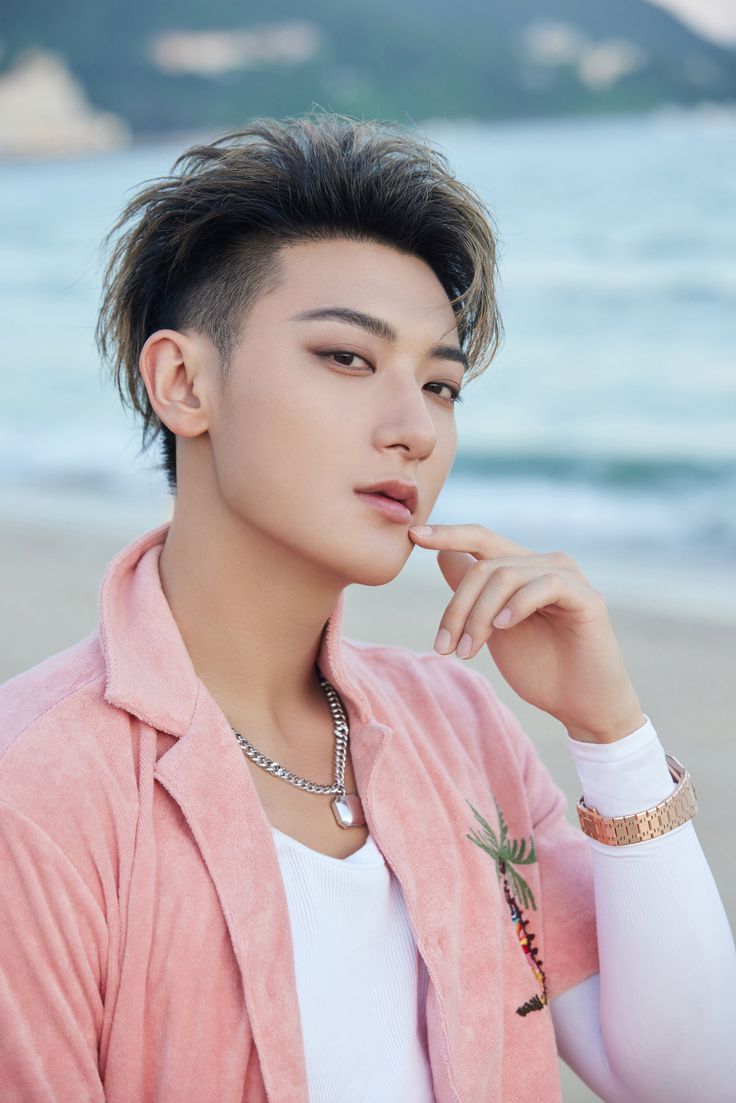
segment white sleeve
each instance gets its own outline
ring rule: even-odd
[[[736,949],[722,901],[691,820],[666,834],[645,842],[613,847],[591,839],[600,971],[549,1002],[559,1052],[564,1061],[607,1103],[732,1103],[736,1098],[736,1035],[732,1005],[736,992]],[[590,744],[567,737],[586,803],[607,816],[639,812],[661,801],[675,789],[656,730],[648,717],[641,728],[613,744]]]

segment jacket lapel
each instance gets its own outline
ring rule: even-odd
[[[397,729],[366,786],[361,765],[363,747],[358,739],[352,751],[356,781],[362,790],[366,817],[375,840],[401,885],[417,945],[430,975],[427,1009],[428,1041],[438,1103],[450,1103],[455,1099],[500,1099],[489,1088],[502,1077],[499,1040],[503,1038],[503,950],[505,935],[500,894],[492,861],[465,836],[475,820],[465,798],[487,811],[488,822],[498,827],[492,794],[485,778],[469,782],[467,793],[462,791],[462,779],[451,767],[438,771],[431,766],[437,760],[421,753],[422,748],[402,730]]]
[[[308,1103],[307,1081],[288,906],[271,829],[239,747],[219,707],[202,686],[191,723],[185,735],[158,760],[154,776],[179,804],[205,861],[216,888],[240,970],[246,1006],[269,1099],[283,1103]],[[362,722],[354,734],[366,749],[363,760],[369,770],[387,730],[375,722]]]

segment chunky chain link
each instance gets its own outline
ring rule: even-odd
[[[280,777],[306,791],[314,793],[334,793],[344,796],[344,775],[349,738],[349,723],[341,702],[333,686],[319,673],[320,685],[326,696],[332,716],[335,741],[335,781],[328,785],[312,782],[288,770],[256,749],[247,738],[233,729],[234,734],[245,755],[274,776]]]

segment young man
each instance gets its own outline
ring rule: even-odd
[[[603,601],[569,555],[533,552],[473,523],[422,531],[455,456],[457,392],[492,359],[501,329],[494,294],[495,252],[491,217],[436,152],[396,129],[323,116],[259,124],[183,154],[171,175],[141,190],[116,225],[98,332],[123,398],[142,416],[144,444],[160,436],[174,519],[120,551],[102,580],[99,631],[0,689],[0,925],[0,1075],[5,1099],[248,1103],[341,1100],[376,1101],[559,1101],[558,1052],[606,1099],[726,1100],[735,1071],[722,1012],[736,977],[731,933],[692,823],[695,806],[688,776],[665,753],[626,673]],[[379,587],[397,576],[416,542],[433,549],[452,592],[433,653],[343,639],[340,628],[345,588],[352,583]],[[481,675],[448,655],[473,655],[484,643],[515,692],[561,720],[581,776],[586,804],[580,832],[565,819],[565,802],[515,718]],[[662,802],[657,816],[633,816]]]

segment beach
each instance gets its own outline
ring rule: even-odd
[[[733,829],[729,819],[734,758],[733,658],[736,653],[736,623],[692,615],[668,615],[621,600],[621,585],[607,605],[626,664],[645,713],[651,718],[664,746],[688,767],[697,791],[699,810],[694,824],[733,926],[736,915],[736,884],[732,853]],[[81,639],[96,627],[99,584],[108,561],[130,540],[168,518],[147,513],[100,527],[92,522],[69,524],[19,518],[5,525],[1,545],[0,594],[4,628],[0,650],[0,682]],[[418,651],[431,651],[436,629],[452,593],[437,569],[434,581],[424,561],[421,570],[410,568],[411,560],[399,577],[376,593],[375,588],[352,586],[347,590],[343,633],[347,638],[404,645]],[[568,798],[568,819],[577,826],[575,806],[581,788],[559,722],[518,698],[497,670],[486,648],[469,663],[488,677],[502,699],[511,707],[535,744],[540,757]],[[561,1063],[565,1103],[590,1103],[597,1098]],[[464,661],[448,655],[447,662]]]

